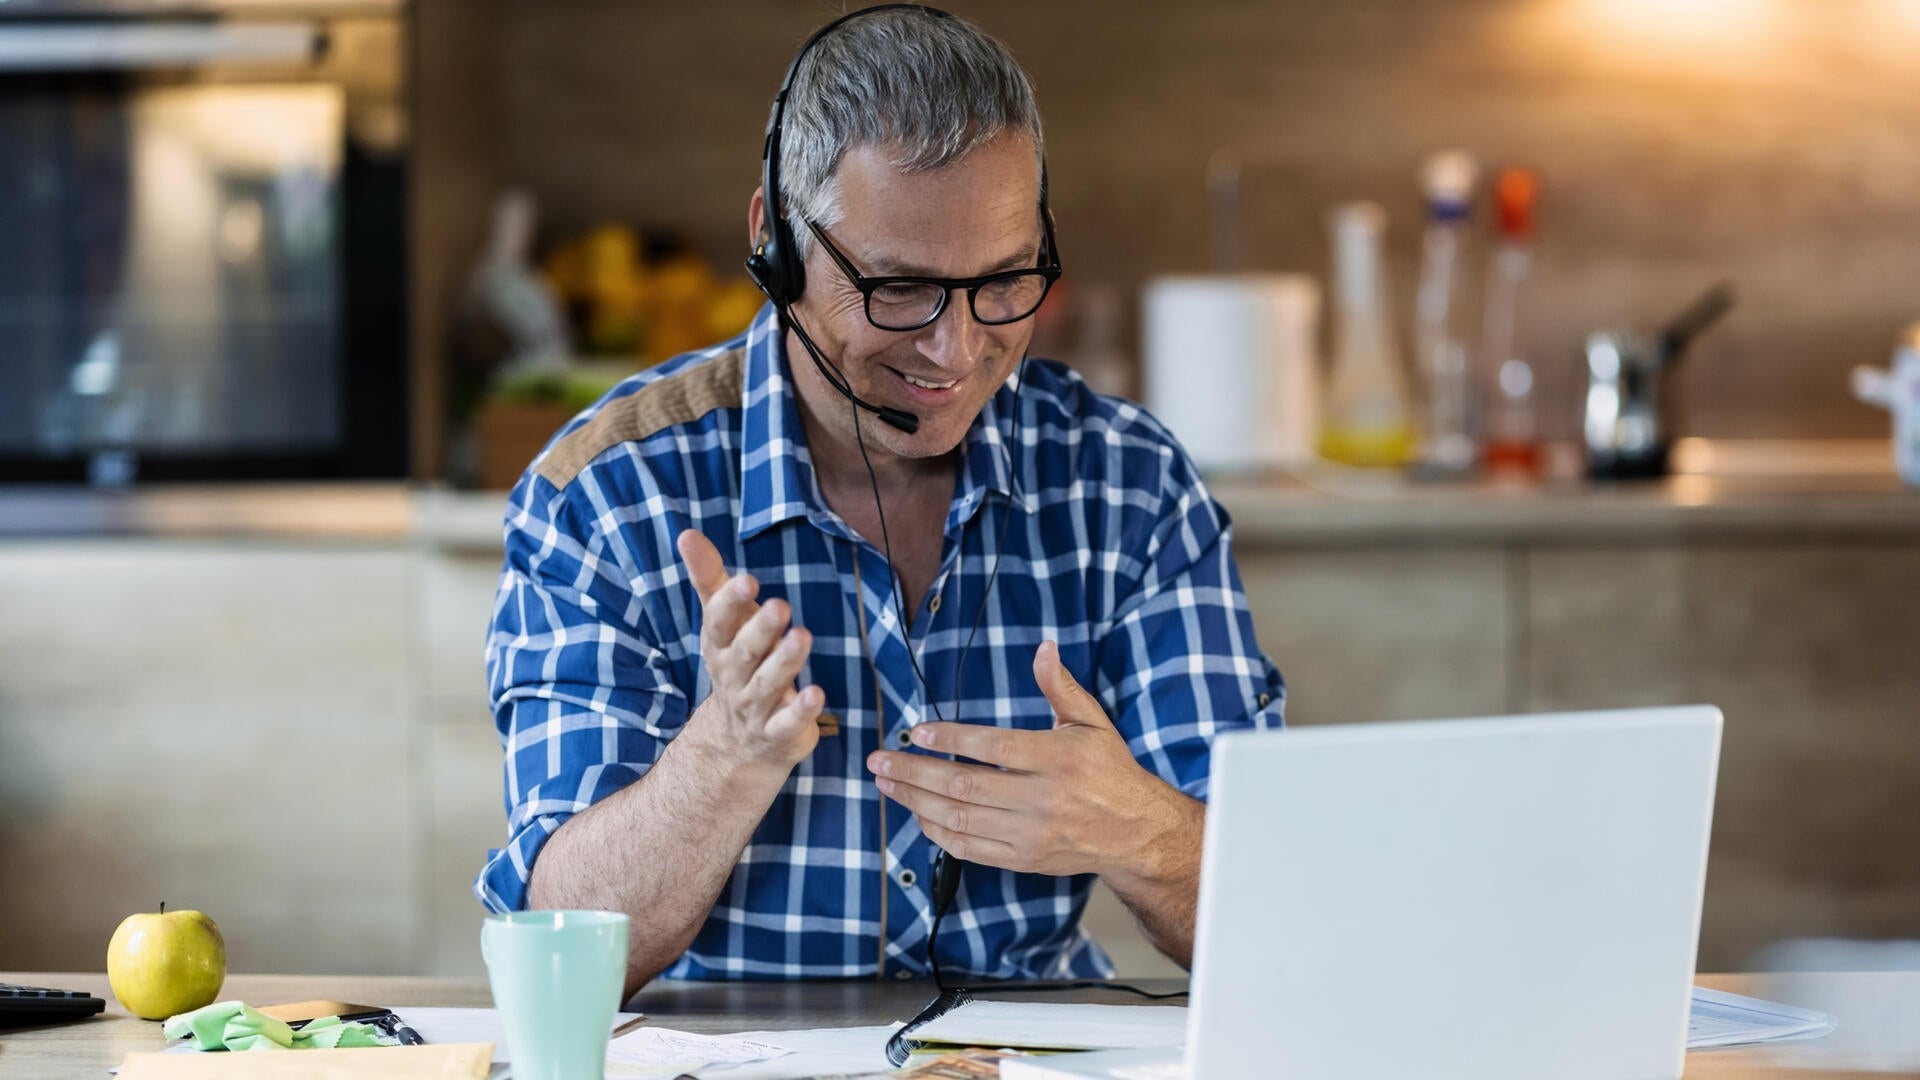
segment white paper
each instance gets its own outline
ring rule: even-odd
[[[1154,1048],[1184,1043],[1187,1032],[1187,1008],[1178,1006],[1144,1006],[1044,1003],[1022,1003],[973,1000],[914,1030],[910,1037],[917,1041],[995,1048],[1081,1050]]]
[[[1813,1038],[1826,1034],[1836,1027],[1836,1019],[1828,1014],[1699,987],[1694,987],[1689,1019],[1687,1046],[1689,1050]]]
[[[894,1071],[884,1052],[887,1042],[903,1024],[869,1027],[745,1032],[739,1038],[773,1043],[787,1047],[792,1053],[788,1056],[752,1064],[701,1069],[695,1073],[704,1080],[783,1080],[805,1077],[861,1074]]]
[[[785,1046],[736,1036],[710,1036],[654,1026],[644,1026],[612,1040],[608,1048],[607,1064],[620,1067],[623,1075],[657,1075],[670,1077],[711,1067],[747,1064],[787,1055],[790,1051]]]

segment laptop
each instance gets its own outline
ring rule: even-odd
[[[1717,708],[1699,706],[1462,720],[1365,724],[1226,734],[1215,742],[1202,869],[1186,1046],[1015,1059],[1002,1063],[1005,1080],[1236,1080],[1267,1077],[1662,1080],[1682,1074],[1722,722]]]

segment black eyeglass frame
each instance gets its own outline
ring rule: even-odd
[[[863,310],[870,324],[877,329],[892,332],[914,332],[932,324],[943,314],[954,290],[966,290],[969,310],[978,323],[993,326],[1011,325],[1034,316],[1063,272],[1059,259],[1050,214],[1042,211],[1043,249],[1050,260],[1047,265],[1015,268],[970,278],[945,278],[905,275],[868,277],[860,273],[848,257],[839,250],[816,223],[806,218],[801,218],[833,260],[863,297]],[[908,327],[884,326],[874,318],[871,307],[874,292],[886,285],[934,285],[941,289],[940,298],[933,310],[923,321]],[[977,297],[979,289],[995,282],[1025,276],[1041,276],[1045,283],[1039,298],[1031,311],[1012,319],[990,320],[979,317]]]

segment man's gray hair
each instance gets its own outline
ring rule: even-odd
[[[1038,161],[1043,155],[1042,124],[1028,76],[1003,44],[960,17],[943,18],[909,10],[894,10],[856,18],[820,40],[798,68],[788,99],[781,148],[780,176],[799,259],[808,257],[814,240],[802,218],[830,228],[842,218],[837,168],[845,152],[857,146],[874,145],[887,149],[893,168],[910,173],[948,166],[1007,130],[1020,130],[1030,135]]]

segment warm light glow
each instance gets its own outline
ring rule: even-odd
[[[1731,73],[1763,68],[1791,44],[1785,16],[1791,14],[1792,0],[1543,0],[1533,11],[1531,39],[1537,44],[1551,48],[1566,47],[1617,70],[1667,74]]]
[[[1698,507],[1710,505],[1717,500],[1719,493],[1719,484],[1714,478],[1694,475],[1673,476],[1669,483],[1669,492],[1674,503],[1682,507]]]
[[[1570,0],[1570,7],[1577,9],[1577,18],[1595,32],[1627,41],[1634,40],[1661,44],[1730,42],[1764,33],[1776,17],[1777,0]]]

